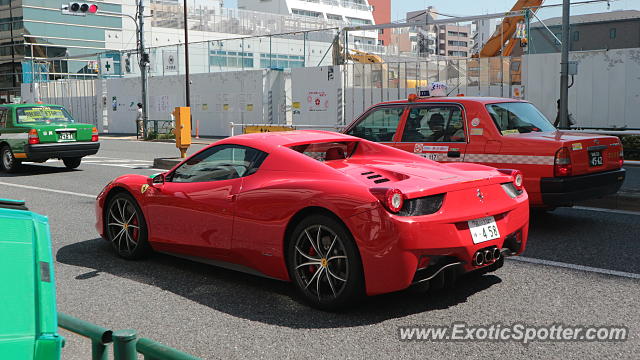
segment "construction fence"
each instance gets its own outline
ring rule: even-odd
[[[201,136],[229,136],[229,123],[274,124],[282,125],[303,124],[330,126],[348,124],[370,106],[380,102],[405,98],[419,87],[437,81],[448,83],[450,95],[487,96],[521,98],[532,102],[551,120],[555,119],[559,94],[559,54],[538,54],[507,58],[456,59],[374,64],[355,64],[283,69],[265,69],[191,74],[191,97],[193,128],[198,127]],[[571,60],[578,62],[578,72],[569,91],[569,110],[577,126],[607,128],[640,127],[636,114],[640,112],[640,84],[633,80],[640,76],[640,48],[619,50],[571,52]],[[23,98],[64,105],[81,121],[96,124],[102,132],[135,134],[136,105],[140,100],[140,77],[91,80],[62,80],[37,84],[23,84]],[[185,105],[184,75],[166,75],[149,78],[149,120],[170,120],[173,107]]]

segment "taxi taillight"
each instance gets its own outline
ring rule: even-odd
[[[28,143],[31,144],[39,144],[40,142],[40,140],[36,129],[30,129],[28,133]]]
[[[96,127],[93,127],[92,130],[92,134],[91,141],[93,142],[97,142],[99,140],[98,131]]]
[[[565,147],[561,147],[556,153],[554,161],[554,176],[558,177],[567,176],[571,176],[572,172],[572,168],[569,150]]]
[[[622,167],[623,167],[624,163],[624,153],[622,148],[621,147],[619,154],[619,166]]]

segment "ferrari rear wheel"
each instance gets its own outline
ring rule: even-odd
[[[288,253],[288,258],[289,273],[297,289],[310,304],[318,308],[329,310],[337,309],[351,304],[363,294],[363,278],[361,261],[354,241],[347,229],[340,223],[334,219],[323,215],[314,215],[306,218],[297,225],[289,242]]]
[[[132,196],[126,193],[120,193],[111,198],[106,207],[105,226],[107,240],[110,241],[117,254],[121,257],[130,260],[142,258],[149,253],[151,249],[147,241],[147,227],[141,210]]]

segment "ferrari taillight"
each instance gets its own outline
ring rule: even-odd
[[[404,204],[404,195],[401,191],[397,189],[381,188],[373,188],[369,190],[383,205],[386,209],[393,213],[399,212],[402,208]]]
[[[512,176],[512,182],[514,187],[516,191],[521,191],[524,189],[522,172],[520,170],[508,169],[498,169],[499,172]]]
[[[98,131],[96,127],[94,127],[92,128],[92,132],[91,141],[93,142],[97,142],[99,137],[98,135]]]
[[[565,147],[562,147],[556,152],[554,162],[554,176],[558,177],[565,176],[570,176],[572,173],[572,168],[569,150]]]
[[[40,141],[37,130],[35,129],[30,129],[28,133],[28,143],[31,144],[36,144],[40,143]]]

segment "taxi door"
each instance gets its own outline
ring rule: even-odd
[[[468,141],[465,125],[464,111],[461,105],[450,103],[417,103],[410,106],[404,119],[400,126],[398,143],[394,144],[395,147],[438,162],[458,162],[463,160]]]

